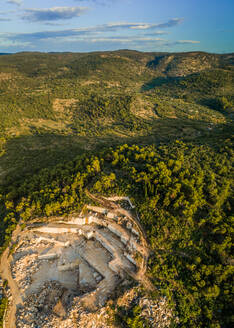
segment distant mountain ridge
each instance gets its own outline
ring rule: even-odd
[[[219,68],[228,70],[233,69],[234,61],[234,53],[228,54],[213,54],[202,52],[172,53],[147,53],[129,50],[119,50],[117,51],[94,52],[88,53],[51,53],[29,52],[23,52],[9,55],[10,57],[5,56],[0,59],[0,69],[8,70],[4,64],[9,64],[9,70],[12,70],[12,64],[15,70],[27,75],[40,75],[52,73],[56,73],[56,70],[61,70],[65,68],[66,72],[65,77],[70,75],[77,76],[84,76],[95,72],[96,68],[100,68],[106,73],[110,72],[114,70],[113,66],[123,72],[126,72],[126,63],[132,75],[139,75],[139,68],[141,72],[148,71],[148,73],[153,70],[158,76],[178,77],[200,72],[206,70]],[[63,75],[60,71],[60,76]]]

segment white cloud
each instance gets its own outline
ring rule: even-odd
[[[141,42],[149,42],[154,41],[152,42],[164,41],[164,39],[159,38],[141,37],[124,37],[118,36],[120,37],[112,37],[102,38],[104,37],[96,38],[90,38],[90,42],[112,42],[110,43],[119,42],[124,43]]]
[[[79,39],[83,37],[91,39],[91,38],[95,39],[98,37],[102,38],[106,38],[106,41],[110,40],[114,40],[120,38],[130,40],[142,38],[150,40],[158,40],[157,35],[168,34],[163,31],[154,31],[154,25],[152,28],[152,24],[140,23],[110,23],[108,24],[98,25],[89,27],[85,27],[74,29],[59,30],[49,31],[45,31],[29,33],[15,33],[11,34],[10,38],[20,40],[29,40],[32,42],[42,40],[57,38],[66,38]],[[148,34],[140,32],[136,35],[137,26],[141,26],[143,25],[147,25],[147,31],[153,29],[153,32]],[[122,29],[128,31],[129,36],[113,36],[112,31],[121,33]],[[134,25],[134,29],[130,28]],[[139,31],[142,31],[141,27]]]
[[[191,40],[181,40],[177,41],[177,43],[182,44],[199,44],[200,42],[201,41]]]
[[[34,8],[25,10],[25,14],[22,19],[28,20],[32,22],[48,21],[65,20],[70,19],[81,16],[81,15],[85,13],[88,9],[87,7],[52,7],[54,8],[40,9]]]
[[[30,48],[47,51],[90,51],[126,48],[135,49],[142,49],[146,51],[164,51],[167,49],[172,49],[177,46],[179,47],[199,44],[199,41],[193,40],[168,40],[158,37],[164,34],[169,34],[165,28],[175,26],[181,23],[182,19],[175,18],[163,23],[156,24],[144,22],[114,22],[100,25],[70,29],[49,30],[29,33],[0,33],[0,38],[3,44],[10,44],[12,49],[13,45],[19,45],[18,49],[20,49],[20,44],[26,45]],[[42,21],[47,24],[57,25],[60,20],[80,16],[80,7],[57,7],[48,9],[28,9],[27,13],[30,15],[29,21]],[[79,8],[79,11],[74,10],[70,11],[71,8]],[[68,8],[70,10],[64,10]]]
[[[22,4],[22,0],[8,0],[7,3],[12,4],[19,6],[23,5]]]
[[[115,23],[111,23],[103,25],[104,27],[112,29],[120,28],[124,28],[135,29],[144,30],[160,28],[167,28],[172,27],[178,25],[183,22],[183,18],[174,18],[164,23],[153,24],[151,23],[127,23],[123,22]]]

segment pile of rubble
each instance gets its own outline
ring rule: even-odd
[[[16,317],[17,318],[16,323],[16,328],[28,328],[45,327],[50,328],[57,327],[53,325],[53,321],[58,318],[62,318],[66,316],[66,309],[69,305],[68,296],[65,289],[59,283],[54,281],[50,281],[45,283],[37,292],[32,294],[25,299],[23,306],[19,306],[17,310]]]
[[[177,322],[178,322],[178,318],[173,318],[173,314],[172,311],[168,305],[168,303],[165,297],[161,297],[156,301],[151,300],[145,297],[144,298],[140,298],[138,303],[142,311],[141,312],[141,317],[147,320],[152,326],[152,327],[156,327],[160,328],[169,327],[171,323],[172,318],[173,319]]]
[[[117,302],[118,306],[124,307],[127,310],[135,306],[139,306],[141,310],[140,316],[148,322],[152,327],[163,328],[169,327],[172,321],[172,320],[177,323],[179,322],[177,317],[175,317],[167,301],[166,297],[160,297],[156,300],[153,300],[144,296],[140,296],[140,290],[136,287],[125,292],[122,297],[119,298]]]
[[[110,322],[110,316],[108,312],[108,307],[103,307],[98,311],[94,313],[86,313],[88,312],[82,310],[82,308],[78,309],[78,315],[77,320],[78,318],[79,326],[77,327],[94,328],[113,328],[113,326]]]
[[[11,264],[12,276],[16,281],[20,289],[24,290],[28,288],[31,284],[31,277],[38,269],[40,265],[40,261],[38,259],[38,255],[34,253],[29,255],[28,254],[23,257],[19,258],[16,262]]]
[[[105,307],[93,313],[89,312],[83,308],[80,301],[80,297],[73,294],[69,291],[62,287],[62,285],[55,281],[46,282],[40,290],[26,298],[23,306],[21,306],[17,309],[16,318],[16,328],[78,328],[76,327],[85,328],[112,328],[107,323],[109,317]]]
[[[43,245],[47,247],[51,244],[47,241],[41,241],[40,244],[36,240],[24,238],[17,248],[13,255],[13,260],[10,264],[11,266],[12,278],[16,281],[18,285],[21,290],[26,290],[31,284],[31,278],[34,273],[38,271],[41,263],[38,258],[37,249]]]

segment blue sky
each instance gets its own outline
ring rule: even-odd
[[[65,0],[0,0],[0,52],[37,51],[68,51],[81,52],[101,50],[132,49],[143,51],[204,51],[222,53],[234,52],[234,22],[233,18],[234,6],[234,0]]]

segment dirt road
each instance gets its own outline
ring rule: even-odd
[[[5,317],[4,328],[15,328],[15,317],[17,306],[18,305],[23,303],[22,297],[18,287],[11,274],[10,262],[12,258],[9,255],[10,245],[4,252],[1,257],[0,266],[0,272],[1,276],[3,279],[8,281],[8,285],[10,289],[12,297],[12,301],[7,310],[7,313]],[[12,236],[12,240],[11,245],[16,241],[18,235],[21,231],[20,227],[18,225]]]

